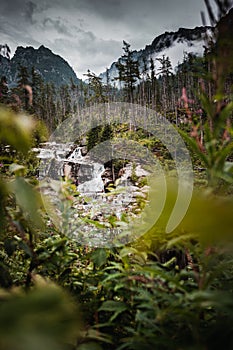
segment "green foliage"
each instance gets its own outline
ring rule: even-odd
[[[46,131],[42,122],[36,125],[35,120],[25,115],[16,114],[1,106],[0,113],[1,166],[0,178],[0,350],[64,349],[81,350],[107,350],[111,349],[146,350],[158,349],[163,350],[216,350],[222,348],[229,350],[233,349],[233,260],[232,215],[233,205],[232,196],[219,196],[219,180],[232,184],[232,129],[228,121],[232,118],[232,102],[225,103],[225,96],[219,87],[214,98],[203,93],[199,96],[206,116],[203,127],[194,116],[181,133],[196,155],[196,163],[207,169],[208,187],[196,189],[184,219],[174,231],[165,234],[165,228],[177,196],[177,184],[173,177],[168,183],[166,203],[159,219],[146,234],[129,244],[110,249],[82,246],[76,242],[72,231],[76,219],[71,219],[75,203],[79,203],[80,198],[74,185],[68,181],[61,183],[51,181],[50,188],[58,188],[60,204],[56,211],[44,212],[37,185],[31,176],[37,165],[30,153],[31,148],[46,138]],[[134,132],[126,125],[119,125],[113,131],[110,125],[103,127],[93,128],[87,137],[89,150],[98,143],[110,138],[115,134],[135,140],[151,149],[165,165],[165,169],[173,170],[173,163],[160,143],[141,129]],[[119,224],[114,213],[105,218],[104,225],[87,216],[83,221],[88,225],[115,227]],[[157,188],[150,182],[152,199],[149,204],[149,214],[156,212],[157,204],[160,200],[157,181]],[[52,87],[48,86],[42,91],[47,104],[48,113],[53,113]],[[59,91],[64,102],[64,117],[68,116],[71,110],[68,90],[64,88]],[[137,179],[134,165],[132,177],[139,187],[148,184],[145,178]],[[138,197],[137,204],[140,209],[144,209],[147,198]],[[115,168],[120,169],[126,160],[115,161]],[[155,85],[154,67],[151,61],[151,79]],[[39,83],[34,71],[35,95]],[[199,142],[199,130],[204,134],[204,143]],[[125,58],[129,52],[129,45],[125,43]],[[127,225],[127,217],[123,217],[119,223]],[[185,132],[189,129],[193,133],[190,138]],[[137,229],[144,230],[142,221]],[[144,216],[148,222],[154,218]],[[92,76],[98,86],[98,78]],[[33,131],[36,141],[32,142]]]
[[[87,148],[88,152],[90,150],[100,142],[101,137],[102,127],[100,126],[96,126],[98,127],[93,127],[87,134]]]
[[[49,137],[47,128],[46,127],[45,123],[40,120],[38,120],[34,129],[33,138],[34,145],[37,146],[41,143],[45,142],[47,141]]]
[[[133,183],[136,183],[138,179],[138,176],[136,174],[136,165],[134,162],[132,166],[131,179]]]
[[[205,109],[207,116],[207,120],[203,126],[204,134],[204,140],[203,144],[193,138],[189,137],[186,133],[180,130],[179,131],[189,146],[202,162],[205,167],[206,166],[209,185],[217,189],[219,185],[219,178],[230,184],[233,182],[233,176],[231,163],[228,160],[233,153],[232,130],[228,121],[232,118],[233,102],[224,105],[222,96],[214,103],[203,93],[201,97],[203,108]]]
[[[30,349],[47,345],[51,348],[63,348],[67,342],[72,349],[153,349],[217,349],[224,343],[224,349],[231,349],[233,340],[232,327],[233,312],[232,295],[232,250],[231,224],[232,201],[201,192],[194,197],[187,215],[175,232],[165,235],[164,226],[175,199],[175,192],[168,192],[167,201],[164,212],[157,225],[140,239],[128,246],[111,249],[82,247],[68,237],[72,226],[70,222],[58,232],[45,215],[45,225],[41,227],[41,204],[36,189],[24,177],[26,167],[15,163],[9,167],[10,177],[1,181],[1,209],[5,220],[1,248],[0,282],[4,292],[1,301],[1,310],[0,322],[4,322],[3,326],[4,334],[1,338],[1,348]],[[75,189],[68,183],[63,183],[61,190],[61,207],[63,218],[68,215],[75,197]],[[62,290],[56,286],[45,283],[37,290],[37,283],[42,277],[50,279],[73,295],[72,304]],[[16,293],[6,290],[16,285],[27,288],[26,295],[21,289]],[[14,325],[9,332],[5,332],[8,324]],[[80,312],[73,310],[78,303]],[[83,326],[78,322],[76,317],[81,318]],[[54,327],[48,326],[51,321]],[[9,123],[9,136],[11,132]]]
[[[89,151],[95,146],[101,142],[103,142],[112,138],[113,138],[113,129],[111,125],[109,124],[107,124],[103,126],[94,126],[93,124],[93,128],[88,131],[87,136],[87,150]]]
[[[36,285],[28,294],[19,288],[8,292],[1,290],[0,293],[1,297],[0,306],[0,349],[3,350],[7,349],[12,350],[28,350],[45,348],[54,349],[67,349],[67,346],[72,346],[72,342],[78,335],[77,331],[79,324],[79,312],[77,308],[70,297],[67,296],[61,288],[40,278],[39,276],[34,276]]]
[[[35,124],[32,118],[30,118],[24,115],[18,115],[12,112],[11,110],[1,106],[0,113],[0,139],[2,143],[6,145],[11,145],[15,149],[24,153],[26,153],[31,145],[31,139],[30,134]]]
[[[89,83],[89,89],[90,89],[89,93],[90,97],[89,98],[89,102],[93,101],[101,103],[105,102],[104,88],[100,77],[96,76],[96,74],[92,72],[91,73],[89,69],[87,72],[88,73],[83,75],[87,76]]]
[[[230,325],[232,321],[233,313],[232,293],[231,289],[232,283],[232,254],[214,251],[210,254],[204,252],[199,244],[193,245],[190,240],[185,242],[186,249],[190,249],[190,265],[180,271],[178,265],[172,263],[176,260],[176,255],[164,264],[157,258],[153,259],[154,253],[149,250],[145,253],[139,245],[137,249],[130,247],[123,248],[115,257],[114,261],[109,261],[105,269],[105,277],[101,283],[104,289],[105,298],[99,309],[99,317],[102,321],[101,328],[112,335],[113,341],[117,349],[153,349],[157,347],[161,349],[201,349],[207,348],[216,349],[224,342],[226,349],[231,349],[233,337]]]

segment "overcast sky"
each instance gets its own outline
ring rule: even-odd
[[[89,69],[99,74],[122,54],[122,40],[129,42],[132,49],[140,49],[151,43],[155,37],[167,31],[176,31],[180,27],[191,28],[202,25],[200,11],[205,11],[204,0],[38,0],[0,0],[0,44],[8,43],[13,54],[17,46],[32,46],[37,48],[42,44],[63,57],[74,69],[78,77],[83,78],[83,74]]]

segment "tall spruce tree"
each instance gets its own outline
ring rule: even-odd
[[[156,77],[155,68],[155,66],[153,58],[151,56],[150,61],[150,76],[151,88],[150,92],[151,100],[151,102],[149,98],[149,103],[150,103],[152,108],[155,108],[157,104],[157,102],[156,98],[158,95],[158,85]]]
[[[28,71],[26,67],[22,65],[20,65],[18,69],[17,78],[17,92],[19,97],[21,101],[22,107],[26,110],[30,109],[29,108],[29,95],[27,87],[28,86],[30,85],[30,77]]]
[[[7,82],[7,78],[4,76],[2,76],[0,80],[0,103],[2,103],[6,104],[8,101],[8,93],[9,91]]]
[[[87,76],[89,85],[90,99],[89,97],[90,102],[96,102],[98,103],[105,102],[104,87],[103,89],[102,79],[88,69],[87,73],[83,75]]]
[[[156,60],[160,62],[161,66],[158,69],[158,74],[160,77],[161,82],[162,86],[162,94],[161,98],[162,102],[162,108],[165,113],[167,112],[170,104],[171,98],[171,92],[170,79],[169,79],[172,74],[172,67],[170,59],[164,55],[163,54],[162,58],[157,58]]]
[[[40,103],[43,103],[43,101],[41,101],[41,87],[43,83],[43,80],[39,73],[36,71],[35,67],[32,67],[31,72],[31,85],[33,97],[32,102],[32,112],[37,114],[38,116],[40,109]]]
[[[133,52],[130,48],[131,45],[125,41],[123,41],[123,49],[124,53],[116,64],[117,70],[118,68],[119,75],[116,79],[124,83],[124,87],[126,91],[127,97],[128,102],[133,102],[133,93],[135,85],[138,79],[140,78],[139,65],[138,61],[133,57]]]
[[[62,111],[62,121],[69,117],[72,112],[72,107],[71,94],[68,85],[62,85],[59,90],[59,96],[61,103]],[[55,94],[55,89],[54,92]]]
[[[87,136],[87,151],[89,151],[99,143],[101,142],[102,126],[96,126],[93,124],[91,129],[88,131]]]
[[[143,62],[141,75],[142,79],[142,83],[141,85],[142,89],[141,89],[142,91],[142,95],[141,102],[144,106],[146,104],[146,100],[145,91],[146,82],[148,79],[148,70],[147,61],[145,57],[143,57]]]

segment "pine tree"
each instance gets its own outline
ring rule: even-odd
[[[22,107],[26,110],[30,109],[29,108],[29,95],[28,88],[27,88],[30,84],[30,79],[28,71],[26,67],[22,65],[20,65],[18,69],[17,80],[17,92],[22,104]]]
[[[165,55],[163,55],[162,58],[157,58],[156,60],[160,62],[161,66],[161,67],[158,68],[158,71],[161,76],[165,76],[167,77],[172,74],[172,67],[171,62],[169,58],[170,57],[165,57]]]
[[[142,75],[142,104],[144,105],[146,104],[145,95],[145,84],[146,86],[145,82],[147,81],[148,76],[148,72],[147,61],[145,57],[143,57]]]
[[[128,102],[133,102],[133,92],[137,81],[140,77],[139,66],[138,61],[134,59],[133,55],[133,51],[130,48],[130,44],[125,41],[123,41],[123,49],[124,53],[123,54],[116,65],[117,69],[118,69],[119,75],[116,79],[124,83],[124,86],[127,94],[127,98]]]
[[[95,146],[99,143],[100,143],[101,138],[102,128],[101,126],[94,126],[93,124],[93,126],[89,131],[87,134],[87,151],[89,151]]]
[[[76,85],[71,77],[70,82],[70,87],[69,92],[70,90],[70,95],[71,107],[72,113],[76,113],[78,108],[79,96],[79,85]]]
[[[155,71],[155,67],[154,62],[151,56],[150,61],[150,77],[152,84],[153,82],[156,78]]]
[[[106,124],[103,129],[102,134],[101,132],[100,142],[104,142],[104,141],[112,139],[113,135],[113,129],[111,125],[112,124]]]
[[[42,103],[40,96],[41,94],[41,87],[43,83],[43,80],[40,75],[35,69],[35,67],[32,67],[31,72],[31,85],[33,97],[32,102],[32,112],[37,114],[39,117],[39,109],[40,103]]]
[[[6,77],[4,76],[2,76],[0,82],[0,103],[2,103],[6,104],[8,101],[8,93],[9,91]]]
[[[156,102],[156,96],[158,92],[156,75],[155,70],[154,60],[153,60],[151,56],[150,61],[150,75],[151,87],[150,91],[151,95],[151,105],[152,109],[156,107],[157,103]]]
[[[170,80],[169,78],[172,74],[172,66],[169,57],[165,57],[165,55],[163,55],[162,58],[157,58],[156,60],[160,62],[161,66],[158,69],[158,74],[160,77],[161,82],[162,86],[162,94],[161,98],[162,102],[162,107],[165,113],[168,111],[169,106],[169,102],[172,100],[171,95],[171,91],[172,87],[170,85]]]
[[[53,130],[56,124],[57,115],[56,102],[55,104],[56,98],[56,93],[54,85],[50,83],[51,84],[48,83],[42,86],[41,95],[41,116],[49,130]]]
[[[109,69],[107,67],[106,70],[106,88],[107,96],[107,100],[110,101],[111,88],[110,79]]]
[[[71,98],[69,88],[67,85],[62,85],[59,91],[59,96],[61,101],[62,111],[62,121],[68,117],[72,113],[71,102]]]
[[[90,98],[90,102],[94,102],[101,103],[105,102],[104,89],[103,90],[102,78],[98,77],[95,73],[92,72],[88,69],[87,73],[83,75],[87,76],[89,84]]]

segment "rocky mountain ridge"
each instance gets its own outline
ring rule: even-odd
[[[11,60],[1,55],[0,56],[0,76],[6,76],[9,86],[14,86],[17,82],[17,75],[18,69],[21,65],[26,67],[29,73],[33,67],[46,83],[53,83],[57,87],[62,85],[71,84],[71,79],[74,84],[79,84],[81,80],[77,78],[76,74],[70,65],[61,56],[54,54],[51,50],[47,48],[42,45],[37,49],[30,46],[26,47],[19,46],[16,50],[14,55]]]

